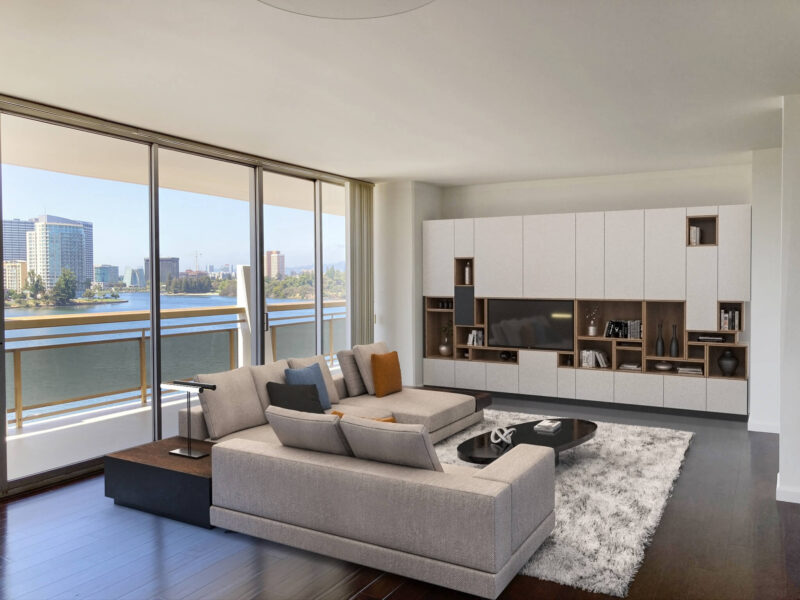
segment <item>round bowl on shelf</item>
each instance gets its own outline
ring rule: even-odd
[[[656,370],[663,371],[671,371],[673,368],[673,364],[668,362],[662,361],[655,363],[654,367]]]

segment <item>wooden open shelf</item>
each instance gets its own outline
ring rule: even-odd
[[[686,245],[691,247],[702,246],[713,246],[717,245],[718,235],[718,219],[717,215],[703,215],[699,216],[687,216],[686,239]],[[690,242],[690,236],[689,232],[691,226],[696,226],[700,228],[700,243],[693,246]]]
[[[730,379],[737,379],[742,380],[747,379],[748,373],[748,356],[747,347],[742,345],[724,345],[716,344],[708,347],[708,376]],[[727,377],[723,376],[718,363],[718,360],[728,348],[732,351],[733,355],[738,359],[739,363],[733,376]]]
[[[575,366],[575,356],[574,352],[558,352],[558,367],[567,367],[571,368]]]
[[[465,257],[463,258],[456,258],[454,264],[454,280],[456,286],[462,286],[466,285],[470,286],[474,285],[474,259],[471,257]],[[465,266],[469,263],[470,267],[470,279],[468,283],[465,278]]]
[[[518,349],[509,349],[489,348],[485,347],[472,347],[470,351],[472,360],[475,360],[487,362],[498,362],[508,364],[518,364],[518,358],[519,356]],[[507,360],[503,360],[500,355],[507,352],[511,357]]]
[[[439,346],[443,339],[442,329],[448,322],[452,326],[454,314],[453,308],[440,308],[441,304],[453,303],[453,297],[427,297],[425,300],[425,358],[431,358],[452,359],[454,356],[442,356],[439,352]],[[451,346],[455,344],[456,328],[453,328],[453,332],[450,337]]]
[[[734,332],[740,332],[744,330],[744,319],[745,315],[744,310],[744,303],[742,302],[719,301],[717,304],[718,310],[717,309],[718,320],[717,325],[719,331]],[[728,312],[738,311],[739,322],[737,328],[735,323],[730,323],[727,328],[723,328],[723,320],[722,311]]]
[[[662,336],[664,341],[665,354],[669,358],[682,358],[685,354],[685,303],[681,301],[647,301],[645,312],[645,351],[647,355],[656,355],[656,343],[658,336],[658,328],[659,322],[663,324]],[[676,325],[679,350],[678,357],[669,357],[669,350],[672,337],[672,325]]]

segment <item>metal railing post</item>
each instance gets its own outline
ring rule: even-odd
[[[146,330],[142,328],[139,340],[139,359],[140,379],[141,397],[142,405],[147,405],[147,377],[146,354]]]
[[[235,334],[236,330],[232,329],[228,330],[229,338],[229,355],[230,357],[229,362],[231,371],[237,367],[236,358],[236,341]]]
[[[334,350],[333,327],[333,318],[328,319],[329,327],[329,353],[330,358],[329,360],[331,368],[334,363]]]

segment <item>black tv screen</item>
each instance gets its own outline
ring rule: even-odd
[[[571,351],[573,349],[574,317],[573,313],[574,303],[570,300],[560,300],[488,299],[488,312],[487,333],[489,346],[532,349],[559,350]]]

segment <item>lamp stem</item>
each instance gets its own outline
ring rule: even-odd
[[[190,392],[188,391],[186,392],[187,406],[187,422],[188,444],[188,453],[190,457],[192,454],[192,437],[191,424],[190,401]]]

